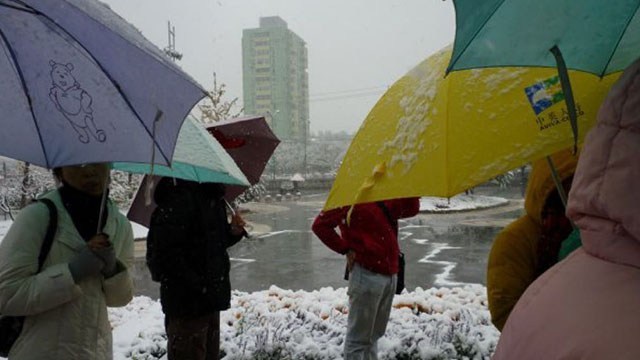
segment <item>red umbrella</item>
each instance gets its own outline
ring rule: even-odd
[[[280,141],[271,130],[263,115],[256,117],[244,117],[225,120],[206,127],[209,132],[219,141],[233,159],[252,185],[256,184],[259,182],[263,172]],[[244,192],[245,188],[241,186],[227,186],[227,199],[231,201]]]
[[[252,185],[258,183],[268,161],[280,142],[271,130],[263,116],[228,119],[205,127],[214,136],[227,151]],[[145,201],[148,182],[146,176],[143,180],[127,215],[130,220],[148,227],[151,214],[156,207],[151,195],[151,204],[146,206]],[[225,198],[230,202],[245,191],[247,187],[227,185]],[[152,183],[157,184],[159,178]]]

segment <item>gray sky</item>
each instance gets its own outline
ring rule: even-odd
[[[288,27],[306,41],[309,57],[310,122],[312,131],[325,130],[355,132],[384,90],[422,60],[453,41],[455,29],[454,9],[451,1],[434,0],[181,0],[103,0],[115,11],[142,31],[146,37],[162,49],[168,44],[167,20],[176,28],[176,49],[185,55],[179,64],[207,89],[213,85],[213,71],[217,73],[218,83],[226,83],[228,99],[236,97],[242,102],[242,69],[241,42],[243,29],[258,27],[260,16],[280,16],[288,23]]]

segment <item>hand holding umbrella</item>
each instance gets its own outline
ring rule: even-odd
[[[246,232],[245,228],[246,224],[246,223],[239,213],[235,212],[231,217],[231,223],[230,221],[231,231],[232,235],[237,236],[239,236]],[[247,236],[248,238],[248,234],[247,232]]]

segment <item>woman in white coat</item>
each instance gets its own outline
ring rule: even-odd
[[[0,315],[25,316],[23,330],[9,353],[9,360],[44,359],[73,359],[92,360],[113,359],[111,327],[107,315],[107,306],[115,307],[127,305],[133,294],[132,280],[128,270],[133,263],[133,236],[130,223],[109,200],[105,206],[101,231],[97,231],[102,194],[109,177],[109,164],[88,164],[54,169],[54,174],[62,186],[44,196],[54,202],[58,216],[57,228],[51,248],[38,274],[38,257],[49,221],[49,210],[44,204],[38,203],[28,206],[20,212],[0,245]]]

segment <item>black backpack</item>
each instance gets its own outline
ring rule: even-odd
[[[25,317],[23,316],[0,316],[0,357],[7,357],[11,348],[19,336],[22,330]],[[48,199],[40,199],[36,200],[43,203],[49,208],[49,221],[44,240],[42,244],[38,258],[38,274],[41,270],[44,262],[50,250],[55,234],[57,230],[58,216],[57,210],[54,203]]]

